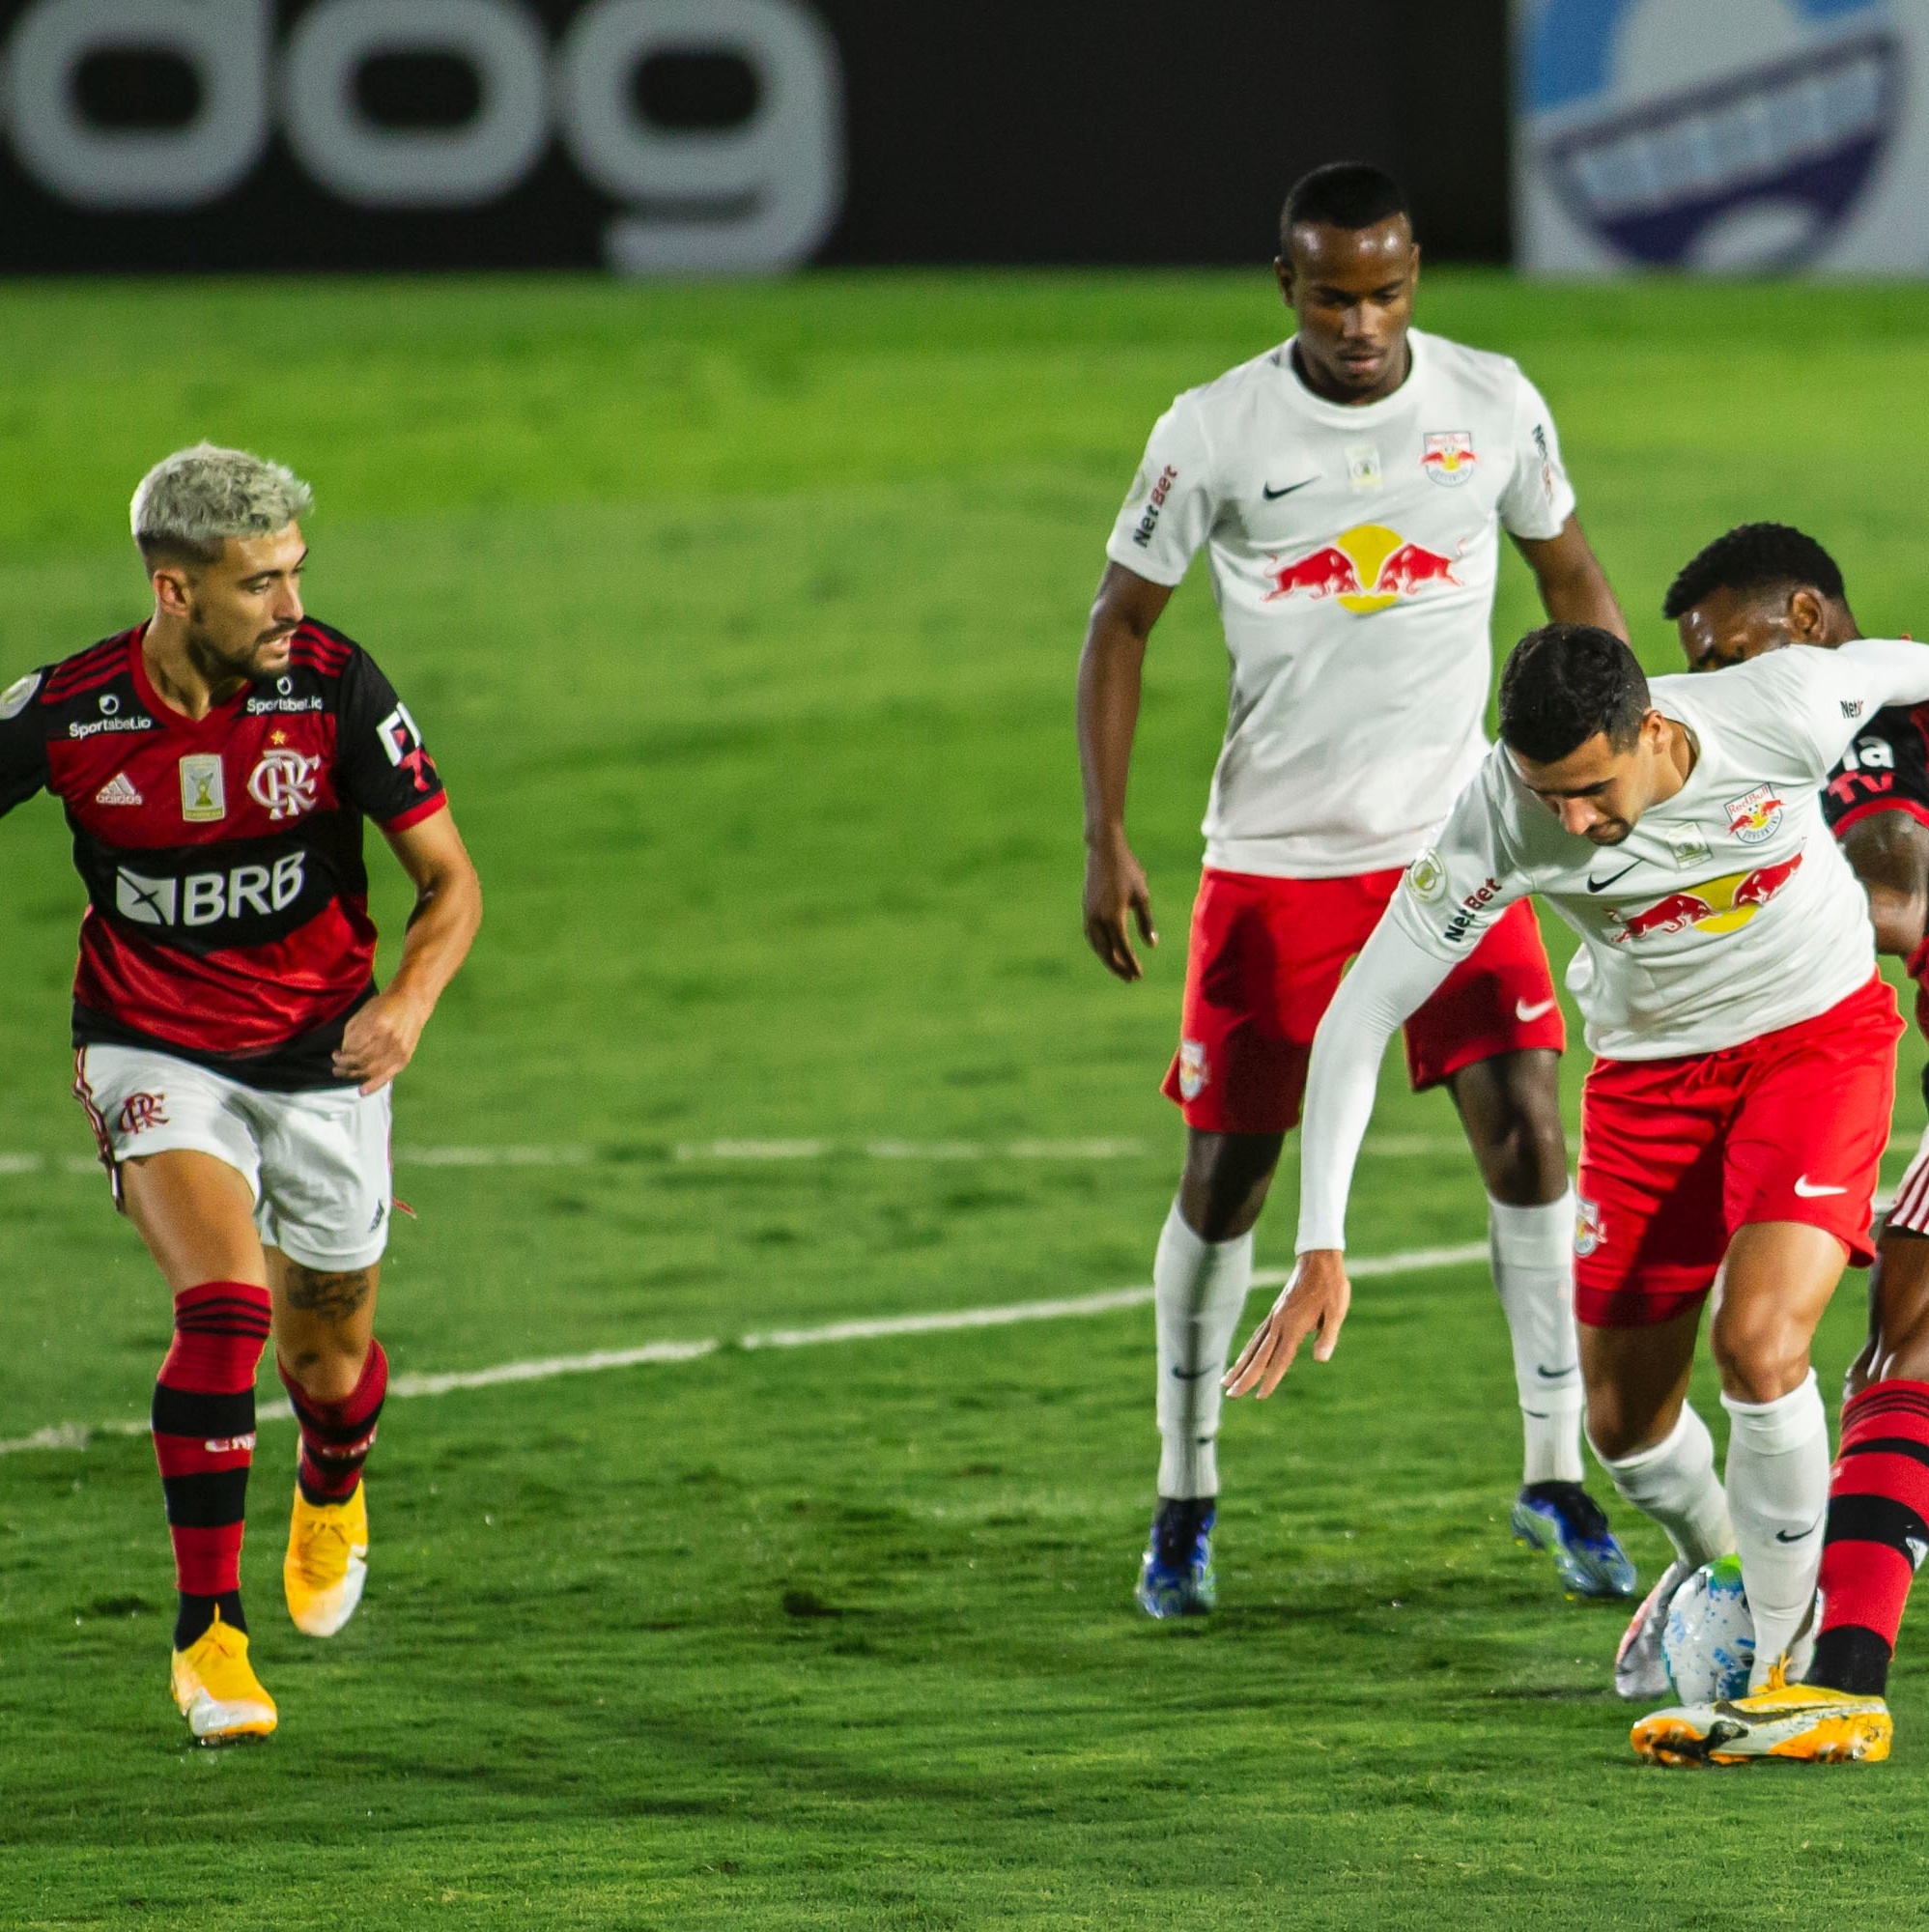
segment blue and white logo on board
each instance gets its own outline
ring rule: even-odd
[[[1516,169],[1520,263],[1534,271],[1567,273],[1652,268],[1746,273],[1809,266],[1858,271],[1929,272],[1929,117],[1923,113],[1929,0],[1529,0],[1517,11],[1518,100]]]

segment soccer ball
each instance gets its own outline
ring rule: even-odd
[[[1709,1703],[1745,1696],[1754,1658],[1755,1634],[1752,1615],[1745,1593],[1739,1557],[1731,1554],[1700,1567],[1676,1592],[1667,1615],[1662,1641],[1665,1668],[1677,1698],[1686,1703]]]

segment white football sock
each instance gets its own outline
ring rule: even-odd
[[[1775,1661],[1793,1644],[1813,1605],[1822,1552],[1830,1470],[1826,1413],[1812,1369],[1799,1388],[1769,1404],[1747,1404],[1721,1397],[1732,1422],[1725,1474],[1745,1588],[1755,1624],[1756,1649],[1749,1689],[1759,1689]]]
[[[1715,1473],[1713,1439],[1703,1420],[1685,1403],[1676,1427],[1662,1442],[1619,1460],[1607,1459],[1596,1445],[1595,1452],[1622,1498],[1643,1511],[1665,1530],[1682,1561],[1692,1570],[1737,1548],[1726,1496]]]
[[[1206,1242],[1187,1226],[1175,1202],[1159,1239],[1154,1270],[1157,1345],[1157,1417],[1162,1442],[1157,1493],[1166,1498],[1210,1497],[1217,1494],[1216,1436],[1222,1402],[1221,1382],[1231,1343],[1251,1281],[1254,1241],[1252,1232],[1223,1242]]]
[[[1573,1253],[1575,1206],[1572,1189],[1552,1204],[1522,1208],[1489,1199],[1489,1243],[1492,1276],[1510,1330],[1524,1439],[1523,1485],[1548,1481],[1581,1482],[1583,1476],[1580,1444],[1583,1401],[1574,1312]]]

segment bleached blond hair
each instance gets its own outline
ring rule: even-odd
[[[219,560],[227,539],[270,535],[308,512],[313,500],[311,488],[287,467],[241,450],[225,448],[205,441],[163,458],[145,475],[131,498],[130,517],[133,538],[150,564],[162,558],[210,564]]]

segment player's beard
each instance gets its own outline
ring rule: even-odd
[[[199,611],[190,610],[184,635],[184,647],[190,663],[213,689],[239,681],[260,684],[279,675],[285,665],[267,667],[260,663],[261,653],[269,646],[283,643],[292,632],[277,631],[267,637],[258,637],[239,653],[222,647],[201,620]]]

